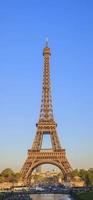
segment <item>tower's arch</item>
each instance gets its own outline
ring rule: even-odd
[[[33,166],[31,165],[27,174],[27,175],[26,179],[27,178],[26,182],[30,183],[30,181],[32,173],[34,170],[35,169],[40,166],[46,164],[50,164],[59,168],[65,178],[66,174],[66,171],[64,167],[65,166],[62,166],[59,162],[47,159],[42,161],[40,160],[41,161],[36,161]]]

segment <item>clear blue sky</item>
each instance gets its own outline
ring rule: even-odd
[[[19,170],[23,164],[27,155],[27,149],[30,148],[34,138],[36,130],[35,125],[38,119],[40,107],[42,78],[43,62],[42,52],[45,42],[46,35],[48,35],[50,48],[52,53],[51,60],[51,75],[52,83],[53,103],[55,118],[58,124],[58,132],[62,146],[62,147],[66,148],[68,158],[74,168],[86,168],[93,167],[93,0],[49,0],[45,1],[41,0],[4,0],[0,2],[0,170],[10,167],[15,170]]]

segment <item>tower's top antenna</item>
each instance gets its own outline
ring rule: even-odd
[[[48,47],[48,36],[46,36],[46,47]]]

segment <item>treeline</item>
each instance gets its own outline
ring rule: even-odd
[[[17,183],[18,182],[20,177],[20,173],[15,173],[12,169],[8,168],[4,170],[0,173],[0,183],[7,182],[11,182],[14,183],[12,182]]]
[[[81,178],[81,180],[83,180],[84,181],[86,186],[92,186],[93,184],[93,168],[91,168],[87,170],[83,169],[76,169],[72,171],[71,175],[71,179],[72,179],[77,176]]]
[[[84,181],[86,186],[92,186],[93,184],[93,168],[91,168],[87,170],[83,169],[76,169],[72,171],[71,175],[70,176],[72,181],[75,177],[80,177],[80,179]],[[17,183],[19,181],[20,177],[20,173],[15,173],[12,169],[8,168],[4,170],[0,173],[0,183],[4,182],[8,182]],[[58,179],[56,178],[61,178],[59,177],[63,178],[62,174],[60,173],[55,177],[54,178],[56,179],[55,181]],[[33,178],[36,180],[34,181],[38,181],[39,178],[40,180],[40,175],[37,176],[36,174]]]

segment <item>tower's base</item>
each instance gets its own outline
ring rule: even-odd
[[[61,169],[62,172],[64,176],[67,176],[72,170],[72,169],[66,157],[65,150],[66,149],[61,149],[57,151],[49,150],[45,150],[47,151],[43,150],[39,151],[28,150],[28,157],[21,171],[21,179],[24,183],[25,184],[30,184],[32,171],[37,167],[42,164],[52,164],[56,166]]]

